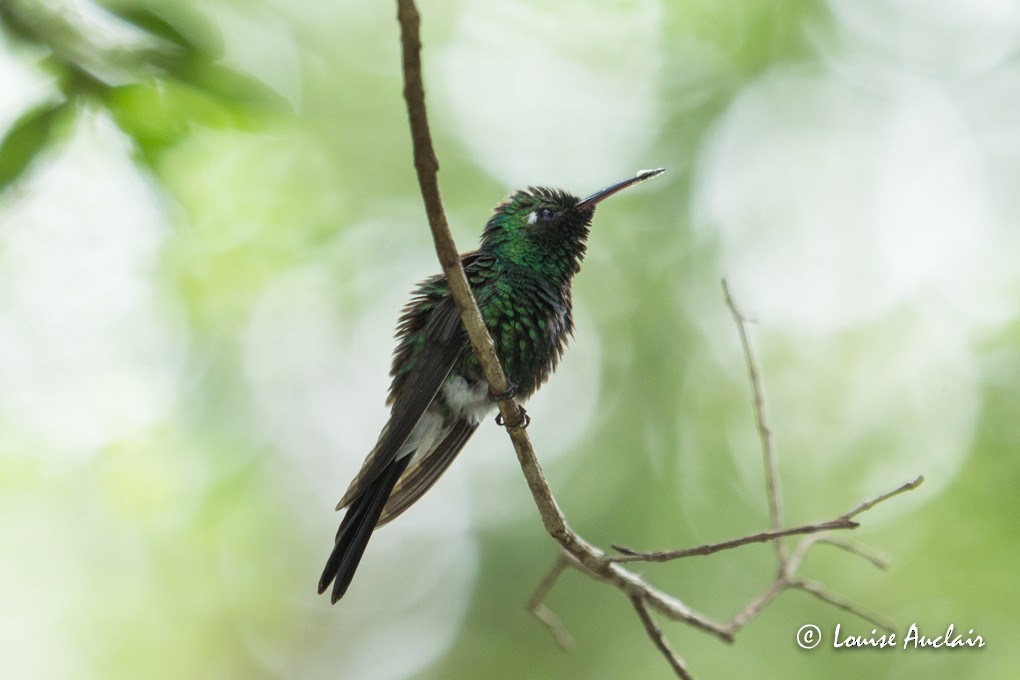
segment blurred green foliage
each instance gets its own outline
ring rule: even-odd
[[[122,43],[103,43],[89,27],[76,25],[73,13],[63,6],[13,0],[0,5],[0,23],[15,49],[42,51],[37,65],[52,77],[62,102],[29,113],[7,135],[0,152],[0,188],[14,180],[49,142],[59,110],[96,106],[108,111],[124,132],[134,140],[143,160],[150,165],[156,162],[162,152],[198,127],[255,129],[268,118],[289,108],[285,100],[264,84],[249,75],[220,63],[224,48],[218,30],[208,17],[185,3],[158,3],[151,6],[130,2],[110,3],[104,8],[123,21],[127,29]]]

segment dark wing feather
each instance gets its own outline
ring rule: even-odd
[[[401,389],[397,393],[391,409],[391,418],[384,428],[376,445],[366,459],[362,467],[338,505],[337,510],[345,507],[365,489],[394,459],[413,429],[435,397],[463,349],[462,343],[453,342],[453,338],[438,336],[431,338],[427,337],[410,371],[403,376]],[[450,317],[455,321],[459,320],[455,306],[450,298],[433,310],[429,325],[446,326]]]
[[[449,291],[449,286],[442,275],[429,278],[421,284],[402,315],[398,327],[399,340],[391,372],[393,379],[390,390],[391,416],[378,441],[337,506],[338,510],[348,505],[369,486],[395,457],[433,400],[461,354],[471,350],[456,307]],[[462,264],[469,273],[487,264],[491,256],[475,252],[462,256]]]
[[[394,519],[426,493],[449,466],[479,425],[462,419],[458,420],[447,436],[437,445],[435,449],[409,467],[393,490],[378,522],[380,526]]]

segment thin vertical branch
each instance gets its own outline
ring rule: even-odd
[[[413,0],[397,0],[397,16],[401,31],[404,91],[412,140],[414,165],[437,255],[466,330],[492,393],[504,396],[497,402],[502,420],[512,440],[518,459],[547,531],[571,551],[584,551],[577,537],[568,525],[552,494],[523,425],[520,408],[510,395],[510,387],[463,270],[458,250],[453,240],[443,207],[438,184],[438,164],[433,145],[428,121],[421,65],[420,16]]]
[[[551,492],[524,426],[520,408],[510,395],[509,383],[502,369],[492,340],[486,328],[462,267],[459,254],[448,226],[438,187],[438,166],[429,129],[420,57],[420,17],[413,0],[397,0],[403,58],[404,91],[412,140],[414,164],[437,254],[462,320],[492,393],[503,396],[497,402],[502,420],[513,442],[518,459],[547,531],[572,552],[585,550],[576,534],[570,529]]]
[[[749,338],[747,327],[747,319],[737,307],[731,295],[727,281],[723,278],[722,285],[726,304],[730,310],[736,323],[752,389],[754,412],[761,443],[764,467],[766,490],[772,529],[778,531],[782,528],[783,518],[777,460],[774,450],[772,432],[767,419],[764,394],[757,362]],[[773,544],[781,572],[785,569],[787,558],[785,543],[781,540],[775,540]]]
[[[487,333],[479,310],[463,270],[460,256],[452,237],[443,206],[438,183],[439,164],[434,151],[425,103],[425,96],[420,57],[420,16],[413,0],[398,0],[398,19],[401,29],[404,82],[404,96],[408,109],[415,169],[437,255],[467,330],[475,352],[481,359],[487,380],[498,394],[508,392],[508,382],[499,362],[492,339]],[[516,411],[512,411],[506,416],[512,416]]]

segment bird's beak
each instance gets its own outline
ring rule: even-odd
[[[576,209],[582,209],[592,207],[612,195],[629,187],[645,180],[656,176],[664,172],[665,168],[640,171],[633,177],[622,181],[605,188],[591,195],[577,203],[574,207]]]

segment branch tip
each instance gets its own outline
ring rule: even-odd
[[[848,519],[852,518],[869,510],[879,504],[901,494],[917,489],[924,481],[924,475],[919,475],[914,479],[904,483],[892,490],[879,495],[872,499],[864,501],[843,516]]]

